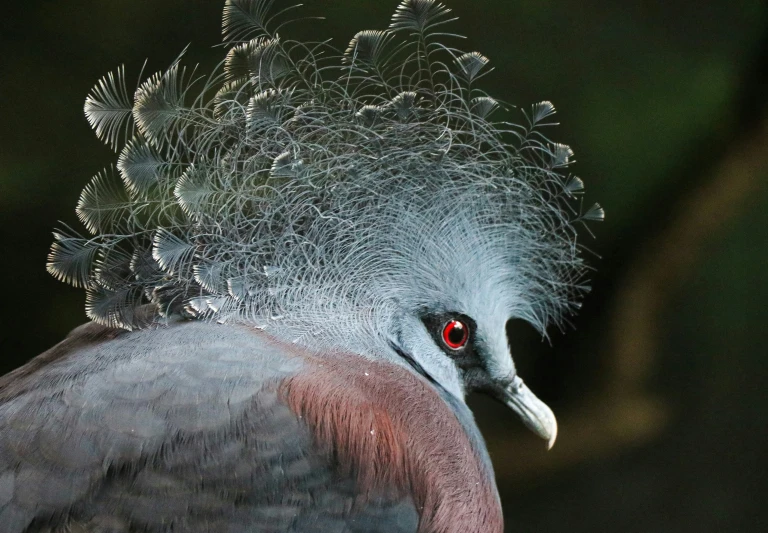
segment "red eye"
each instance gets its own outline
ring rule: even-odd
[[[455,350],[462,348],[466,345],[469,335],[468,327],[462,322],[457,320],[451,320],[444,327],[442,335],[443,340],[448,347]]]

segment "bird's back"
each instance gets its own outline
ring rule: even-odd
[[[439,390],[407,368],[342,354],[317,356],[246,327],[187,321],[166,327],[128,333],[90,324],[75,331],[65,341],[0,381],[0,524],[4,533],[51,531],[325,532],[501,531],[500,509],[485,453],[467,408],[449,404]]]

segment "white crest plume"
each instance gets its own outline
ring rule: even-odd
[[[58,278],[87,290],[87,316],[104,325],[133,329],[177,315],[252,323],[299,342],[310,334],[313,344],[367,350],[380,343],[394,315],[426,305],[450,304],[482,279],[506,295],[510,313],[528,320],[542,330],[577,308],[584,272],[574,222],[603,218],[599,205],[581,214],[571,206],[583,182],[563,172],[573,154],[567,146],[550,142],[542,133],[555,109],[546,101],[521,114],[521,124],[491,121],[501,106],[475,86],[487,70],[488,59],[476,52],[464,53],[436,40],[452,38],[441,29],[451,11],[434,0],[403,0],[386,31],[360,31],[341,54],[325,43],[304,43],[282,39],[271,28],[279,14],[270,16],[273,0],[227,0],[224,12],[224,39],[231,46],[224,62],[208,78],[198,79],[177,61],[166,71],[153,75],[129,99],[123,68],[101,80],[87,99],[84,112],[99,137],[119,151],[117,167],[100,172],[83,191],[76,212],[92,236],[58,231],[49,259],[48,270]]]

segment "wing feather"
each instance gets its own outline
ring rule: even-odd
[[[325,454],[318,451],[306,426],[277,396],[278,383],[301,368],[301,357],[252,329],[194,321],[129,333],[92,324],[78,329],[61,344],[0,381],[0,520],[6,533],[28,532],[163,531],[171,529],[193,532],[238,531],[357,531],[353,524],[370,524],[369,515],[389,531],[415,532],[417,519],[411,500],[373,500],[351,514],[356,495],[353,480],[341,477]]]

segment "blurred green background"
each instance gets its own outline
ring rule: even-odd
[[[725,532],[768,531],[768,327],[766,270],[768,266],[768,141],[768,5],[756,0],[664,1],[446,0],[461,20],[452,27],[469,38],[458,46],[487,54],[496,70],[484,81],[490,95],[522,107],[546,99],[555,102],[562,125],[550,136],[573,147],[577,162],[571,169],[587,183],[586,202],[600,201],[608,217],[585,242],[594,255],[593,291],[573,325],[544,342],[524,324],[511,324],[511,344],[522,375],[558,413],[561,425],[559,441],[551,453],[525,432],[512,414],[483,398],[471,398],[494,460],[509,532]],[[59,220],[77,225],[74,206],[85,182],[116,157],[92,135],[81,110],[85,96],[99,78],[122,63],[135,78],[148,57],[147,75],[166,67],[190,41],[187,62],[199,61],[206,71],[224,55],[218,44],[222,0],[56,0],[5,3],[0,27],[0,232],[3,291],[0,374],[15,368],[61,339],[69,330],[84,321],[84,293],[53,280],[44,269],[51,233]],[[303,14],[327,16],[325,22],[300,22],[281,31],[299,39],[332,37],[339,48],[358,30],[385,28],[397,1],[308,0]]]

